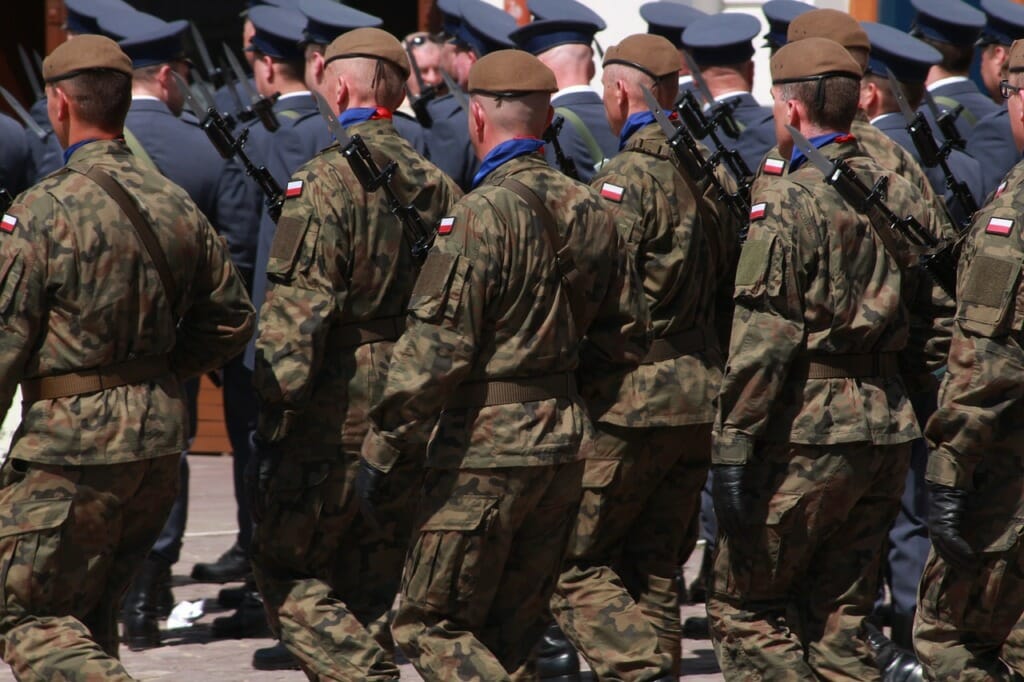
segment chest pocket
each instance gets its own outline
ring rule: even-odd
[[[957,313],[957,323],[966,330],[985,337],[996,337],[1004,335],[1012,329],[1020,329],[1022,321],[1020,297],[1018,290],[1021,265],[1020,260],[979,254],[973,260],[961,293]]]

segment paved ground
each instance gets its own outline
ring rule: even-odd
[[[177,600],[206,600],[206,612],[192,628],[169,633],[162,647],[137,653],[123,649],[123,659],[130,674],[142,680],[180,680],[185,678],[236,682],[281,680],[285,682],[300,682],[306,678],[301,672],[259,672],[249,667],[253,650],[272,644],[270,639],[218,640],[211,638],[210,625],[214,617],[230,613],[216,606],[215,599],[220,586],[195,583],[188,577],[194,563],[213,560],[234,541],[235,531],[230,457],[191,456],[191,494],[188,527],[181,560],[174,568],[174,593]],[[701,681],[722,680],[709,641],[685,640],[683,672],[687,680]],[[402,667],[402,680],[420,680],[410,664]],[[682,607],[683,617],[703,613],[703,605]],[[697,563],[692,560],[686,567],[690,577],[697,571]],[[0,671],[0,682],[14,680],[9,671]]]

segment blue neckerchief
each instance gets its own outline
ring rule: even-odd
[[[524,137],[508,140],[497,145],[483,159],[479,169],[473,179],[472,187],[476,188],[490,173],[505,163],[520,156],[536,152],[543,147],[545,141],[532,137]]]
[[[653,113],[649,112],[641,112],[630,115],[625,122],[620,134],[619,147],[620,152],[625,147],[630,137],[638,130],[656,121]],[[670,115],[667,111],[665,115]]]
[[[809,138],[809,140],[814,147],[819,149],[845,134],[846,133],[833,132]],[[791,157],[788,173],[794,173],[807,159],[803,152],[794,147]]]
[[[63,157],[64,165],[66,165],[75,151],[86,144],[99,140],[100,138],[88,138],[75,143],[64,150]]]
[[[385,118],[392,118],[392,113],[388,110],[383,108],[363,107],[349,109],[341,113],[338,118],[342,126],[346,128],[352,125],[358,124],[369,120],[373,120]]]

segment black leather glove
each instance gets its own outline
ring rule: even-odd
[[[253,432],[251,439],[251,454],[244,473],[245,491],[250,513],[254,521],[258,523],[262,520],[266,507],[269,484],[280,461],[281,457],[280,452],[276,446],[263,440],[257,433]]]
[[[929,484],[928,527],[934,549],[950,566],[962,571],[970,571],[977,566],[977,556],[961,534],[961,523],[969,491],[944,485]]]
[[[736,536],[741,534],[748,521],[749,515],[749,505],[746,499],[743,482],[746,467],[742,465],[713,465],[712,470],[712,497],[718,524],[721,532],[728,536]]]
[[[356,476],[355,487],[361,513],[370,525],[378,530],[382,527],[376,511],[376,506],[380,501],[386,473],[376,468],[364,459],[360,459],[359,468]]]

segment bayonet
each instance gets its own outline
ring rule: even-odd
[[[29,113],[13,95],[6,88],[0,87],[0,95],[22,121],[25,126],[41,140],[45,140],[49,134],[31,117]]]
[[[448,90],[453,96],[464,111],[468,114],[469,110],[469,99],[467,95],[453,78],[446,70],[442,70],[441,74]]]
[[[312,91],[317,104],[318,111],[331,133],[339,144],[344,145],[351,137],[342,125],[338,117],[334,114],[325,98],[318,91]]]
[[[418,121],[423,127],[428,128],[432,126],[432,118],[428,109],[429,103],[437,97],[437,89],[432,85],[427,85],[423,77],[417,61],[410,46],[406,44],[405,48],[413,74],[417,83],[419,94],[415,96],[408,92],[410,104]]]
[[[34,49],[32,51],[32,56],[36,67],[36,71],[40,74],[44,73],[43,72],[43,61],[41,56],[39,52]]]
[[[20,43],[17,47],[19,58],[30,87],[33,92],[36,101],[40,100],[44,98],[44,92],[41,86],[34,67],[24,47]]]
[[[709,86],[703,76],[699,66],[688,51],[684,50],[682,53],[692,76],[694,82],[709,108],[712,123],[721,128],[725,134],[734,139],[739,137],[740,129],[732,113],[732,106],[727,103],[720,103],[716,102]]]
[[[957,263],[955,242],[942,241],[924,229],[912,214],[901,218],[887,206],[884,200],[888,186],[888,178],[884,175],[870,189],[844,159],[830,160],[797,129],[787,125],[795,145],[823,175],[827,184],[831,185],[851,208],[867,217],[874,231],[892,257],[899,262],[904,262],[903,254],[906,250],[896,241],[895,236],[913,247],[913,251],[919,257],[921,265],[928,270],[935,282],[953,299],[956,295],[956,271]]]
[[[5,213],[10,207],[13,204],[14,198],[6,188],[0,187],[0,213]]]
[[[242,122],[246,122],[252,120],[254,116],[249,108],[248,110],[242,99],[238,91],[237,83],[231,71],[224,62],[221,62],[221,69],[224,76],[225,85],[234,105],[236,118]]]
[[[213,62],[204,39],[194,22],[189,21],[190,28],[192,37],[195,44],[208,81],[212,82],[215,87],[220,87],[224,81],[224,74]]]
[[[247,108],[258,118],[266,129],[270,132],[276,131],[280,125],[273,110],[275,98],[266,98],[259,94],[250,83],[237,58],[227,45],[223,44],[223,51],[230,67],[236,78],[242,85],[250,99],[250,103]]]

